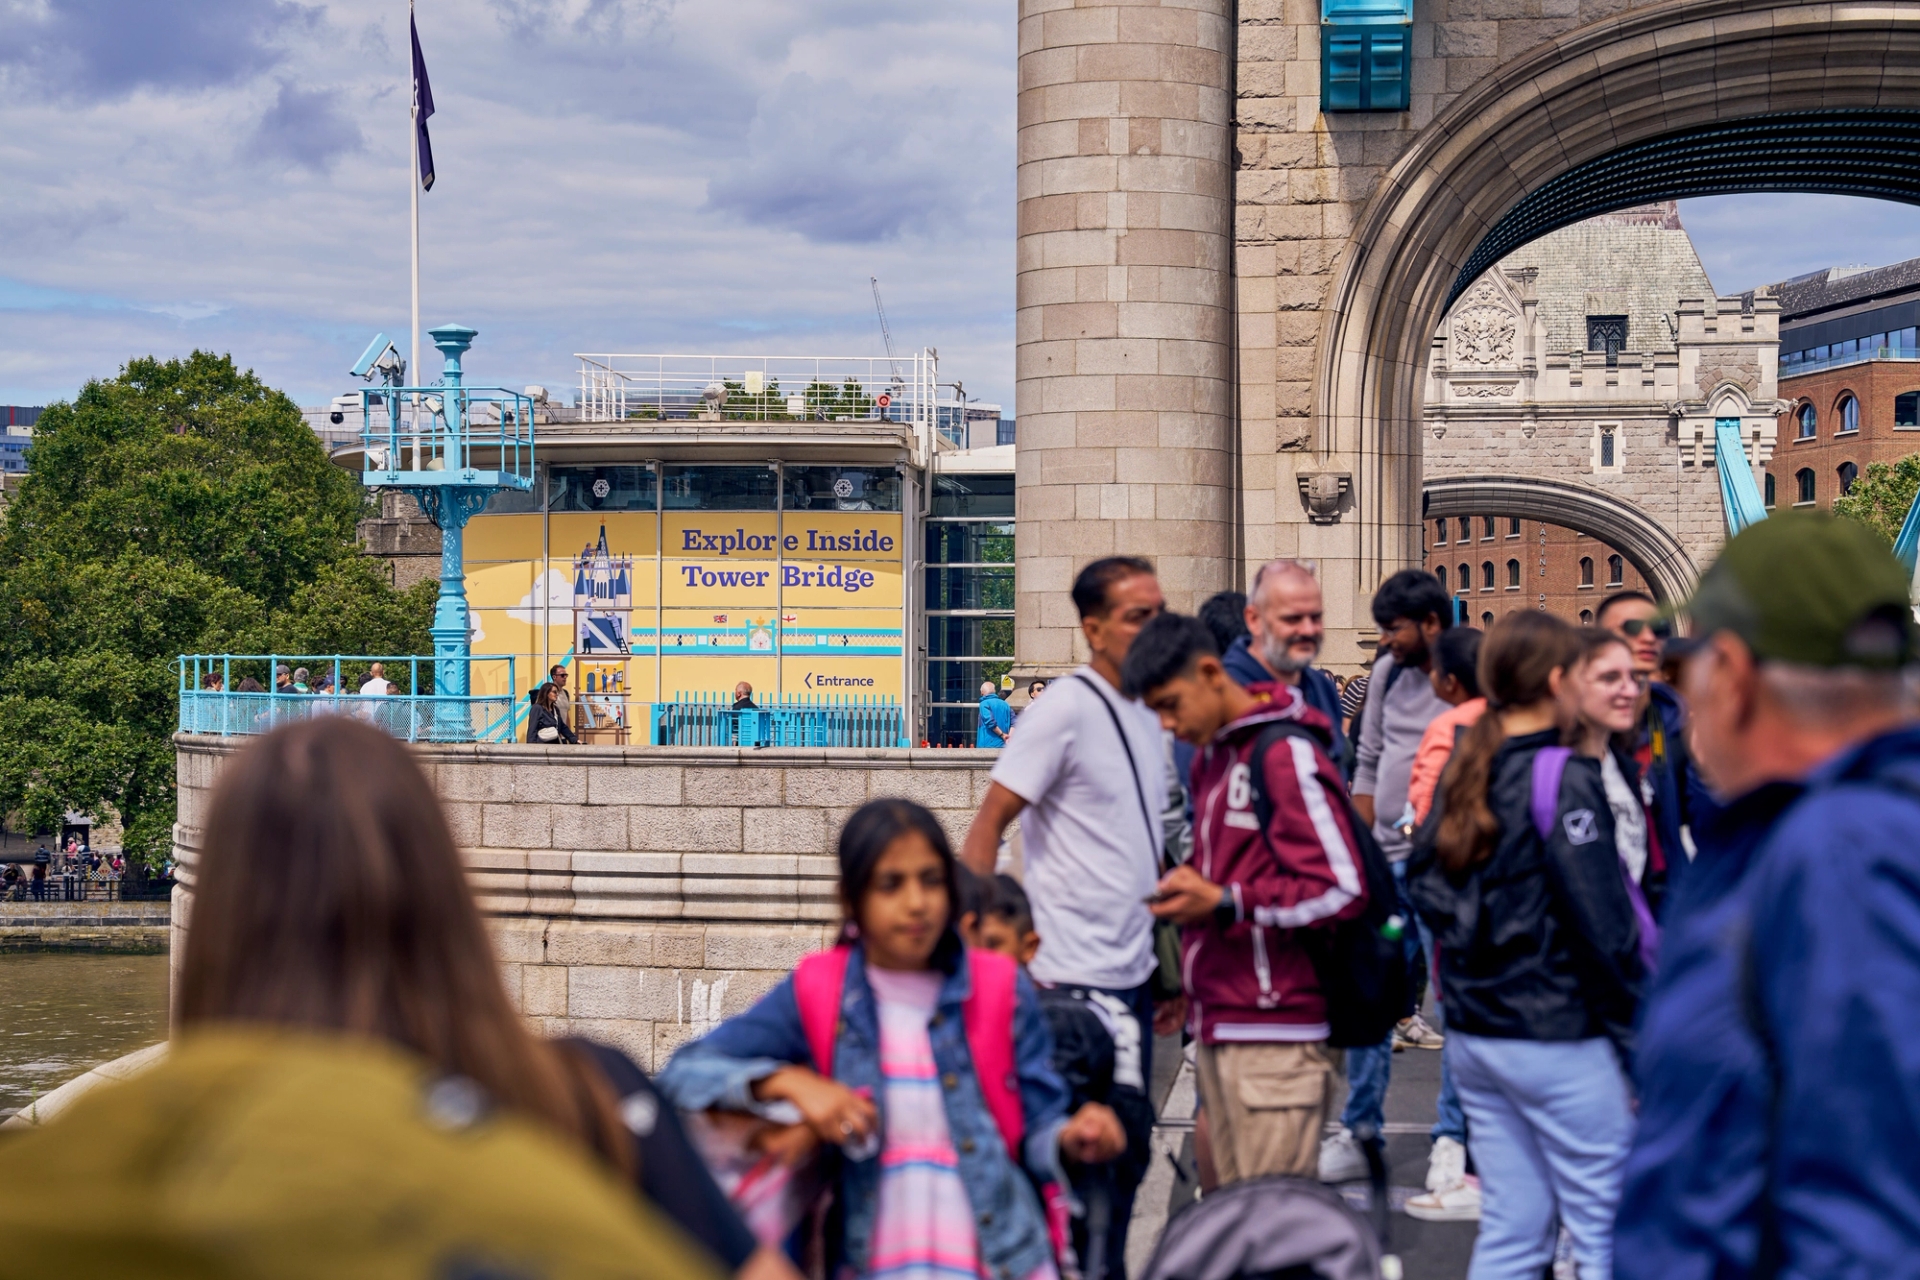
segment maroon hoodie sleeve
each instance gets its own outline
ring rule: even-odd
[[[1287,736],[1273,742],[1264,759],[1266,789],[1274,810],[1266,835],[1272,857],[1260,860],[1256,874],[1227,886],[1240,919],[1271,927],[1292,928],[1356,916],[1365,908],[1366,888],[1339,773],[1327,756],[1304,736]]]

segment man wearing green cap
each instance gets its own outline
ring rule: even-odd
[[[1912,1274],[1920,1263],[1920,1039],[1912,1024],[1920,1002],[1920,733],[1909,675],[1920,653],[1906,570],[1865,526],[1818,515],[1788,513],[1753,526],[1728,543],[1686,609],[1692,625],[1682,685],[1691,705],[1695,756],[1727,808],[1697,831],[1698,858],[1671,898],[1657,976],[1638,1042],[1639,1127],[1616,1225],[1615,1275],[1680,1280],[1746,1276],[1819,1277]]]

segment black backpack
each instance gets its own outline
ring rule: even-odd
[[[1353,834],[1368,895],[1365,910],[1355,919],[1297,931],[1296,937],[1310,956],[1326,1002],[1331,1046],[1342,1048],[1372,1047],[1381,1044],[1404,1014],[1411,990],[1403,933],[1414,926],[1401,912],[1389,862],[1365,822],[1360,819],[1344,789],[1329,788],[1329,796],[1344,808]],[[1279,723],[1262,730],[1250,756],[1253,807],[1265,843],[1274,807],[1266,790],[1264,764],[1268,751],[1282,738],[1300,737],[1320,746],[1311,731],[1298,724]]]

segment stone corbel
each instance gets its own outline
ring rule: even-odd
[[[1297,473],[1297,480],[1300,493],[1305,502],[1310,522],[1316,524],[1334,524],[1339,522],[1343,502],[1351,490],[1351,476],[1349,472],[1315,471]]]

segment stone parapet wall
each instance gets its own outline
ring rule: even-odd
[[[572,747],[460,744],[414,748],[441,798],[501,957],[509,991],[527,1017],[548,1034],[579,1033],[618,1045],[653,1070],[676,1045],[750,1004],[788,972],[799,956],[828,943],[838,923],[836,841],[845,817],[868,799],[898,795],[924,804],[940,818],[957,846],[986,788],[992,753],[966,750],[835,750]],[[182,736],[178,738],[179,819],[174,836],[181,883],[174,902],[175,965],[184,952],[201,825],[221,762],[247,740]]]

